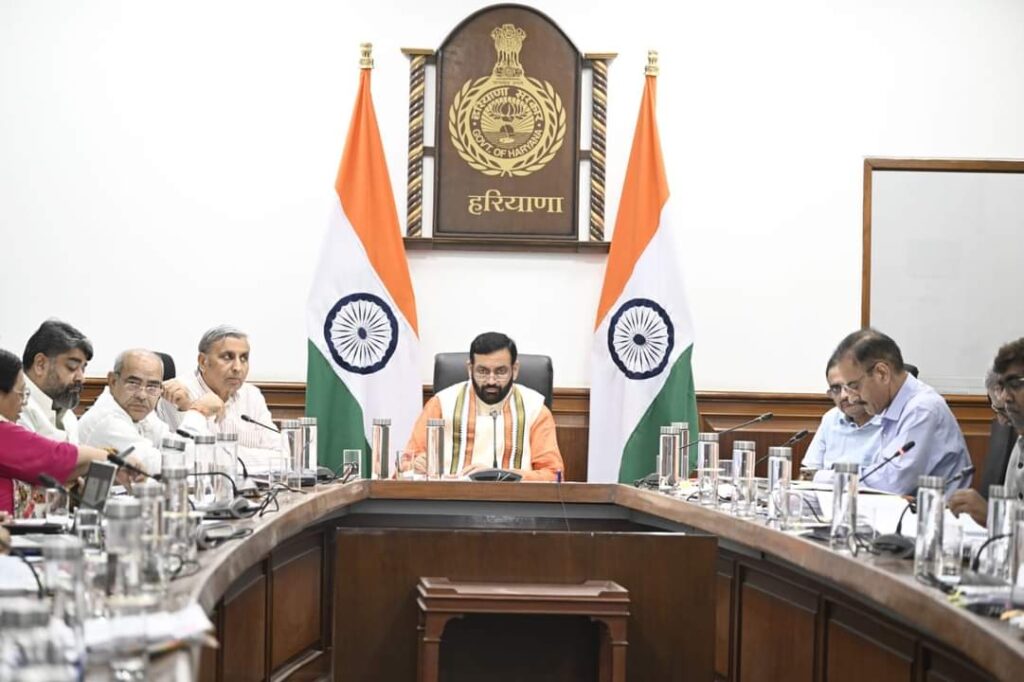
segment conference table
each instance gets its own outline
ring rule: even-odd
[[[613,581],[629,594],[626,674],[631,680],[1024,680],[1024,638],[1007,624],[957,608],[942,593],[913,579],[912,562],[882,556],[841,554],[820,543],[657,492],[610,484],[363,481],[281,495],[279,511],[232,523],[253,529],[249,536],[200,553],[198,573],[172,582],[172,597],[200,603],[215,624],[219,648],[203,648],[194,671],[199,680],[416,680],[418,637],[417,586],[422,578],[575,586],[589,580]],[[594,623],[586,620],[494,616],[453,620],[443,634],[440,680],[596,679]]]

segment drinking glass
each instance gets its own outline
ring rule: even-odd
[[[47,488],[45,491],[45,517],[46,523],[57,524],[66,527],[69,520],[69,504],[68,495],[62,490],[58,488]]]
[[[98,550],[102,548],[102,541],[100,519],[100,514],[98,510],[84,507],[80,507],[75,514],[75,531],[85,548]]]
[[[944,517],[939,560],[938,580],[949,585],[959,584],[962,572],[963,552],[963,532],[960,524],[955,518]]]

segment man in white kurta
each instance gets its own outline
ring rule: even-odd
[[[515,343],[504,334],[490,332],[478,336],[473,342],[467,364],[468,380],[444,389],[432,397],[417,420],[405,451],[404,466],[425,470],[426,436],[427,420],[444,419],[444,475],[465,476],[476,471],[493,468],[516,470],[526,480],[556,480],[565,467],[557,445],[554,419],[541,394],[515,382],[519,368]]]
[[[159,356],[147,350],[136,349],[122,352],[116,360],[113,371],[107,375],[107,386],[91,408],[79,419],[79,436],[82,443],[96,447],[123,450],[130,446],[134,447],[134,453],[144,464],[149,473],[158,473],[161,469],[160,443],[165,438],[177,438],[174,431],[156,415],[155,409],[163,391],[163,362]],[[211,394],[195,402],[183,413],[179,427],[195,434],[207,433],[207,418],[217,416],[223,407],[222,400]]]
[[[269,470],[270,458],[283,454],[281,435],[273,431],[273,417],[259,388],[246,382],[249,369],[250,346],[247,335],[237,328],[222,325],[205,332],[199,344],[198,366],[194,374],[165,382],[163,396],[157,407],[157,415],[173,430],[181,428],[185,415],[197,402],[212,394],[223,402],[223,410],[218,417],[208,417],[206,427],[211,434],[234,433],[238,435],[238,454],[249,472]],[[246,421],[244,416],[254,421]]]

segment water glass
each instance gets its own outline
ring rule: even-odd
[[[98,550],[102,548],[102,538],[100,518],[100,514],[98,510],[90,508],[81,507],[76,510],[75,517],[75,530],[76,534],[82,542],[85,549],[91,549]]]
[[[754,470],[756,459],[756,444],[752,441],[735,441],[733,449],[733,513],[740,517],[753,517],[756,513],[756,482],[754,474]]]
[[[276,484],[286,485],[288,473],[288,458],[282,454],[274,452],[269,455],[267,459],[268,475],[268,483],[272,486]]]
[[[726,460],[719,460],[719,471],[718,475],[719,491],[719,499],[723,498],[721,485],[725,483],[731,486],[733,482],[733,462],[730,458]],[[722,501],[720,505],[723,510],[731,510],[732,502],[732,498],[735,494],[734,489],[729,495],[729,499]]]
[[[47,488],[45,491],[45,517],[46,523],[53,524],[57,524],[66,527],[69,520],[69,501],[66,492],[58,488]]]
[[[802,528],[802,521],[804,514],[804,497],[802,492],[785,488],[786,489],[779,488],[777,495],[777,506],[779,513],[779,522],[781,530],[796,530]]]
[[[701,505],[716,505],[718,501],[719,467],[719,446],[717,433],[700,433],[697,449],[697,464],[699,499]]]
[[[947,515],[944,520],[937,574],[938,580],[948,585],[954,585],[959,584],[962,572],[963,554],[963,532],[960,523],[954,518]]]
[[[362,451],[358,449],[344,449],[342,455],[342,473],[343,477],[348,476],[350,480],[362,479]],[[350,476],[348,472],[352,472]]]

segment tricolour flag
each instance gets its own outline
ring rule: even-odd
[[[308,353],[306,412],[318,420],[318,464],[338,468],[345,447],[367,451],[372,418],[391,418],[391,450],[403,446],[422,407],[422,386],[419,374],[419,347],[415,299],[372,99],[370,66],[364,63],[357,97],[335,184],[336,196],[331,205],[327,233],[320,254],[307,307]]]
[[[660,427],[679,421],[689,422],[692,434],[698,431],[696,400],[691,365],[693,327],[683,283],[681,242],[678,225],[674,223],[655,114],[656,78],[649,68],[619,207],[597,314],[591,361],[590,415],[588,480],[592,482],[631,482],[655,471]]]

